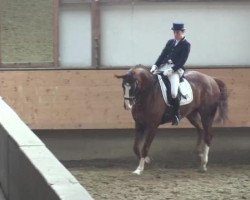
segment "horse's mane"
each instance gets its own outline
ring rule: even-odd
[[[136,65],[136,66],[131,68],[131,69],[128,71],[133,72],[139,75],[142,74],[146,75],[147,76],[151,76],[152,75],[149,70],[150,69],[143,65]]]
[[[147,71],[149,71],[149,70],[146,66],[139,64],[140,65],[136,65],[136,66],[132,68],[132,70],[135,69],[143,69]]]
[[[134,71],[141,70],[142,70],[146,72],[149,72],[149,68],[145,67],[147,66],[141,65],[137,65],[134,67],[130,69]]]
[[[145,87],[146,88],[152,87],[154,85],[155,81],[155,75],[153,75],[147,67],[143,65],[136,65],[136,66],[130,69],[130,73],[131,72],[133,73],[135,78],[141,82]]]
[[[150,71],[149,68],[143,65],[139,64],[140,65],[137,65],[129,70],[132,72],[133,71],[134,73],[140,76],[142,75],[149,78],[150,79],[154,78],[155,74],[154,76]]]

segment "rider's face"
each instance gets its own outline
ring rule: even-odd
[[[175,39],[177,40],[181,40],[184,36],[184,31],[179,30],[177,31],[173,31]]]

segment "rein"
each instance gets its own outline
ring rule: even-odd
[[[134,96],[130,97],[124,97],[125,100],[135,100],[137,98]]]

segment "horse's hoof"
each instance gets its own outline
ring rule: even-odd
[[[203,173],[207,172],[207,168],[205,167],[201,167],[199,170],[199,172]]]
[[[133,170],[133,174],[140,175],[141,175],[142,171],[138,169],[137,168],[134,172]]]
[[[146,163],[149,164],[150,164],[151,161],[149,157],[146,157],[145,160]]]

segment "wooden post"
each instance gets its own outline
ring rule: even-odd
[[[2,65],[2,38],[1,40],[2,36],[2,21],[3,19],[1,14],[0,15],[0,68]],[[2,11],[0,8],[0,14],[1,12],[2,14],[1,10]]]
[[[56,67],[60,66],[59,65],[59,0],[54,0],[53,3],[53,24],[54,22],[53,29],[53,65]]]
[[[91,34],[92,40],[92,66],[98,68],[99,68],[101,63],[100,62],[100,29],[101,31],[100,24],[100,4],[99,0],[92,0],[91,5],[91,26],[92,36]]]

